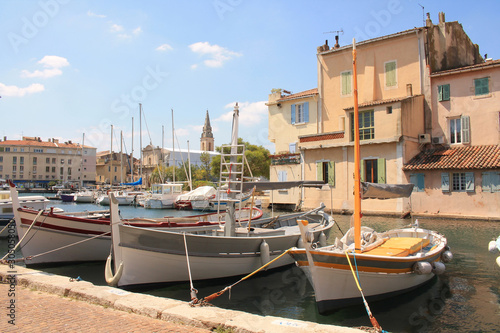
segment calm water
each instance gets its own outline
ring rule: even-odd
[[[438,231],[446,236],[454,256],[453,261],[447,264],[446,272],[426,285],[410,293],[391,299],[369,304],[372,312],[384,330],[394,332],[500,332],[500,269],[495,262],[496,255],[489,253],[487,249],[488,242],[500,234],[500,223],[493,222],[434,219],[424,219],[419,219],[421,227]],[[345,326],[371,326],[363,306],[347,308],[327,316],[322,316],[317,313],[314,300],[314,291],[301,271],[293,266],[288,268],[262,273],[233,287],[231,291],[215,299],[212,303],[219,307],[249,312],[261,315],[270,315]],[[79,276],[83,279],[104,286],[104,263],[85,263],[60,267],[42,268],[48,272],[74,277]],[[140,291],[152,295],[190,301],[189,283],[181,283],[154,289]],[[127,207],[120,207],[121,215],[125,217],[155,217],[171,215],[179,216],[194,214],[189,211],[161,210]],[[194,285],[199,291],[198,298],[212,294],[237,281],[237,277],[212,281],[195,281]],[[379,231],[407,225],[410,221],[392,218],[372,217],[364,217],[362,223]],[[62,203],[54,200],[53,205],[68,211],[94,210],[103,208],[90,204]],[[345,232],[348,228],[350,216],[335,216],[338,225]],[[335,226],[332,230],[331,239],[341,235]],[[0,249],[7,248],[5,239],[0,239]]]

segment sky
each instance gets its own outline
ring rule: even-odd
[[[445,12],[446,21],[459,21],[473,42],[479,45],[480,53],[494,59],[500,59],[500,46],[496,32],[500,31],[500,1],[486,0],[472,7],[470,1],[392,0],[385,1],[289,0],[194,0],[190,1],[152,0],[137,1],[57,0],[0,0],[0,112],[1,118],[0,137],[18,141],[22,136],[39,137],[45,141],[50,138],[81,143],[103,150],[109,150],[113,141],[113,151],[120,151],[120,136],[123,135],[123,152],[131,153],[133,140],[135,158],[139,156],[140,143],[172,148],[172,128],[175,129],[175,148],[199,150],[202,130],[208,109],[216,146],[230,143],[232,111],[236,101],[240,108],[239,136],[249,143],[264,146],[274,153],[274,146],[268,139],[268,120],[266,103],[273,88],[281,88],[295,93],[317,87],[317,71],[316,48],[328,40],[330,47],[335,43],[335,35],[339,30],[340,46],[351,44],[353,38],[360,41],[423,26],[425,13],[429,12],[433,23],[438,24],[438,12]],[[139,102],[142,106],[142,119],[140,123]]]

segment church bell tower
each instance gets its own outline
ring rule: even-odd
[[[212,126],[211,128],[210,122],[208,110],[207,109],[206,116],[204,126],[200,141],[200,150],[203,151],[214,151],[215,149],[214,144],[214,140],[212,130]]]

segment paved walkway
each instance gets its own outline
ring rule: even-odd
[[[15,326],[9,323],[9,309],[7,308],[10,304],[9,287],[6,283],[0,283],[0,332],[42,332],[46,333],[53,332],[142,332],[158,332],[203,333],[210,332],[209,330],[180,325],[132,313],[112,309],[78,300],[37,291],[18,286],[16,287],[15,310]]]

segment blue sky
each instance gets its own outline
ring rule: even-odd
[[[162,147],[162,126],[164,126],[164,147],[172,147],[172,108],[177,140],[181,148],[199,149],[201,133],[207,109],[210,115],[216,145],[229,143],[231,127],[230,117],[235,101],[240,105],[240,137],[253,144],[262,145],[274,152],[274,147],[267,139],[267,98],[273,87],[298,92],[317,87],[316,47],[322,45],[327,38],[332,46],[335,34],[326,32],[341,30],[340,45],[350,44],[353,37],[360,40],[381,36],[423,25],[423,12],[429,12],[434,23],[438,23],[438,12],[445,11],[446,21],[459,21],[473,42],[479,44],[481,54],[496,59],[500,58],[500,47],[498,41],[500,1],[483,1],[477,6],[471,6],[470,1],[391,0],[387,1],[279,0],[273,1],[225,0],[174,1],[147,0],[143,1],[17,0],[1,0],[0,5],[0,45],[2,63],[0,67],[0,110],[2,121],[0,135],[19,140],[22,135],[81,142],[85,132],[85,144],[107,151],[110,146],[110,124],[114,126],[113,150],[119,151],[120,130],[124,134],[126,151],[131,151],[132,121],[134,117],[134,156],[139,156],[139,103],[143,104],[142,140],[144,146],[150,142]]]

